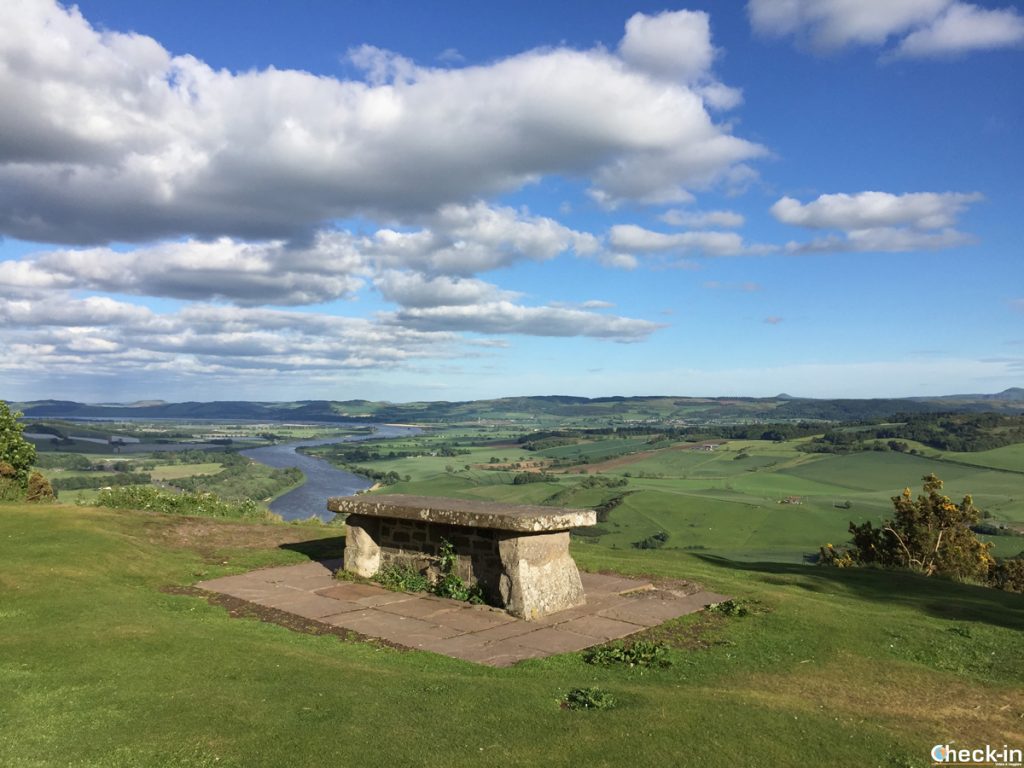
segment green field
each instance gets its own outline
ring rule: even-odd
[[[671,668],[645,671],[589,666],[575,653],[496,670],[421,652],[305,634],[251,619],[239,619],[195,596],[169,594],[165,589],[259,566],[306,561],[306,553],[339,551],[336,529],[211,521],[69,506],[0,506],[0,765],[21,768],[40,766],[473,766],[763,766],[810,765],[910,767],[931,765],[927,753],[934,744],[1024,743],[1024,596],[904,574],[727,560],[695,552],[614,550],[602,545],[576,545],[574,553],[583,568],[696,579],[712,589],[759,602],[769,612],[744,618],[692,615],[672,625]],[[595,684],[614,694],[619,706],[603,713],[560,710],[558,700],[571,688]],[[729,514],[714,506],[708,518]]]
[[[946,492],[955,499],[970,493],[992,523],[1024,527],[1024,475],[998,465],[1009,462],[1018,446],[973,454],[956,454],[952,461],[932,450],[925,455],[870,451],[846,454],[805,453],[797,449],[804,440],[780,442],[735,439],[707,451],[688,443],[667,444],[654,436],[592,438],[581,443],[531,452],[511,443],[507,432],[489,442],[486,433],[441,429],[427,436],[366,444],[382,451],[428,451],[451,445],[470,453],[453,457],[422,455],[406,458],[370,460],[365,465],[379,471],[395,471],[403,480],[380,491],[462,497],[504,502],[593,507],[627,490],[626,498],[586,540],[621,549],[661,532],[670,534],[663,549],[712,553],[732,558],[802,562],[826,543],[841,544],[847,540],[850,521],[880,521],[892,512],[891,498],[908,486],[918,491],[922,476],[935,471],[946,483]],[[567,469],[554,468],[556,482],[512,484],[518,469],[504,469],[505,463],[546,459],[581,461]],[[1024,550],[1024,536],[987,536],[997,557],[1013,557]],[[626,488],[581,488],[584,476],[628,481]],[[493,457],[503,462],[498,471],[486,468]],[[964,455],[975,456],[976,465],[961,463]]]

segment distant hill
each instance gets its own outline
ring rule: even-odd
[[[936,401],[990,402],[1013,403],[1024,403],[1024,388],[1018,387],[1012,387],[998,393],[992,394],[967,394],[943,396],[934,398],[914,398],[916,399]]]
[[[838,422],[875,421],[895,416],[944,412],[969,413],[1024,413],[1024,388],[1012,388],[996,394],[965,394],[926,398],[843,399],[800,398],[784,394],[769,398],[715,397],[624,396],[592,398],[562,395],[515,397],[473,401],[447,401],[395,403],[360,400],[337,401],[317,400],[288,402],[232,401],[167,403],[162,401],[142,401],[129,404],[89,404],[60,400],[44,400],[12,404],[29,418],[188,419],[216,420],[342,422],[365,420],[429,423],[481,421],[544,425],[561,422],[594,421],[624,425],[642,423],[733,424],[814,420]]]

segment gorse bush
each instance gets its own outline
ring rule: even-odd
[[[32,472],[29,477],[25,493],[26,502],[45,502],[54,500],[56,495],[50,482],[40,472]]]
[[[1024,559],[1009,559],[997,563],[992,569],[989,575],[989,583],[993,587],[1007,591],[1024,593]]]
[[[829,544],[821,548],[819,563],[843,567],[860,564],[875,564],[885,567],[907,568],[928,575],[944,575],[959,579],[985,580],[995,561],[989,553],[990,546],[978,539],[971,527],[979,522],[980,513],[968,495],[958,504],[941,494],[943,483],[936,475],[930,474],[923,478],[923,492],[915,500],[907,487],[900,496],[893,497],[894,517],[876,528],[869,520],[859,525],[851,522],[849,528],[853,538],[850,546],[840,549]]]

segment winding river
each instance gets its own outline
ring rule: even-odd
[[[304,519],[314,515],[326,521],[333,518],[333,513],[326,511],[326,499],[331,496],[350,495],[370,487],[372,483],[366,478],[337,468],[325,461],[298,453],[295,448],[308,447],[370,439],[391,438],[418,433],[417,428],[374,424],[376,431],[370,434],[359,434],[336,438],[304,440],[245,450],[242,454],[268,466],[279,468],[296,467],[302,471],[306,479],[302,485],[280,496],[270,504],[270,510],[286,520]]]

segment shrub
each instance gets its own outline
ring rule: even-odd
[[[940,493],[943,483],[936,475],[930,474],[923,478],[923,492],[914,500],[908,487],[900,496],[892,497],[895,516],[876,529],[869,520],[859,525],[851,522],[849,528],[853,538],[850,547],[840,550],[830,544],[820,549],[819,564],[843,567],[859,564],[873,564],[911,569],[929,576],[939,574],[967,580],[985,580],[995,561],[989,553],[990,546],[978,539],[971,527],[979,522],[980,513],[968,495],[958,505]]]
[[[1024,593],[1024,559],[1011,559],[998,562],[991,570],[989,576],[989,584],[993,587],[1007,591]]]
[[[669,533],[662,531],[635,542],[630,545],[637,549],[658,549],[664,546],[669,539]]]
[[[36,457],[36,447],[22,436],[24,427],[18,420],[22,413],[11,411],[7,403],[0,399],[0,460],[4,465],[3,478],[12,477],[24,488],[27,484],[29,474]]]
[[[612,694],[597,687],[577,688],[570,690],[562,700],[561,705],[564,709],[577,710],[605,710],[613,708],[616,704],[616,700]]]
[[[51,501],[55,499],[56,495],[53,488],[48,480],[40,472],[32,472],[28,479],[26,494],[26,501],[31,502],[40,502]]]

